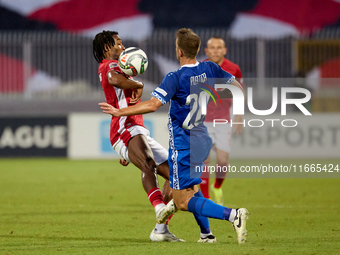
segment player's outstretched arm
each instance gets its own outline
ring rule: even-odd
[[[142,88],[143,88],[144,85],[141,82],[130,79],[121,74],[118,74],[116,71],[112,70],[108,72],[107,76],[109,84],[114,86],[118,88],[124,89],[137,88],[135,89]]]
[[[154,97],[153,96],[150,100],[142,102],[142,103],[134,105],[133,106],[120,109],[118,109],[109,104],[104,102],[98,104],[100,105],[102,110],[103,110],[103,113],[110,114],[115,117],[127,116],[134,115],[146,114],[147,113],[154,112],[162,105],[161,101]]]

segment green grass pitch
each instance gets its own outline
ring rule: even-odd
[[[185,239],[186,243],[152,243],[149,239],[149,235],[155,224],[155,215],[140,182],[140,171],[131,165],[125,168],[119,165],[118,160],[72,161],[65,159],[0,159],[0,255],[25,254],[199,254],[211,255],[220,254],[340,254],[340,178],[334,178],[284,178],[228,178],[223,185],[226,207],[247,207],[251,214],[247,225],[249,242],[242,246],[238,245],[236,235],[230,223],[211,219],[211,229],[219,242],[215,244],[198,244],[199,229],[192,215],[186,212],[178,212],[170,222],[170,230],[179,237]],[[272,164],[330,163],[340,164],[339,160],[271,160]],[[261,161],[247,160],[232,160],[233,165],[260,164]]]

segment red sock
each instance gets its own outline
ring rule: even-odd
[[[153,206],[154,207],[155,207],[159,204],[164,203],[163,196],[160,190],[158,190],[160,189],[156,187],[154,188],[153,188],[149,191],[148,196],[149,200]]]
[[[200,189],[204,197],[209,199],[210,198],[209,193],[209,172],[203,172],[201,176],[202,181],[200,185]]]
[[[200,189],[204,197],[209,199],[210,198],[209,193],[209,181],[210,173],[207,171],[208,172],[203,172],[201,175],[201,177],[202,181],[200,185]],[[208,169],[209,164],[210,162],[209,163],[205,163],[205,168]]]
[[[202,179],[202,183],[200,185],[200,189],[204,197],[209,199],[210,198],[209,193],[209,178],[200,178]]]
[[[166,225],[168,225],[170,220],[173,216],[173,213],[168,219],[166,222]]]
[[[221,188],[222,184],[223,184],[224,178],[217,178],[215,179],[214,188],[218,188],[216,189]]]

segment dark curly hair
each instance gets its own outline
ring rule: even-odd
[[[97,34],[94,39],[93,42],[93,53],[94,57],[98,63],[101,63],[104,58],[105,58],[104,55],[106,51],[105,49],[105,45],[110,46],[114,46],[115,44],[115,42],[113,38],[113,35],[118,35],[118,32],[114,31],[108,31],[103,30],[102,32]]]

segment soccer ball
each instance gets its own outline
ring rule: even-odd
[[[136,47],[129,47],[122,52],[119,57],[118,62],[121,69],[126,75],[131,76],[137,76],[143,73],[147,69],[148,65],[148,60],[147,56],[144,51]]]

